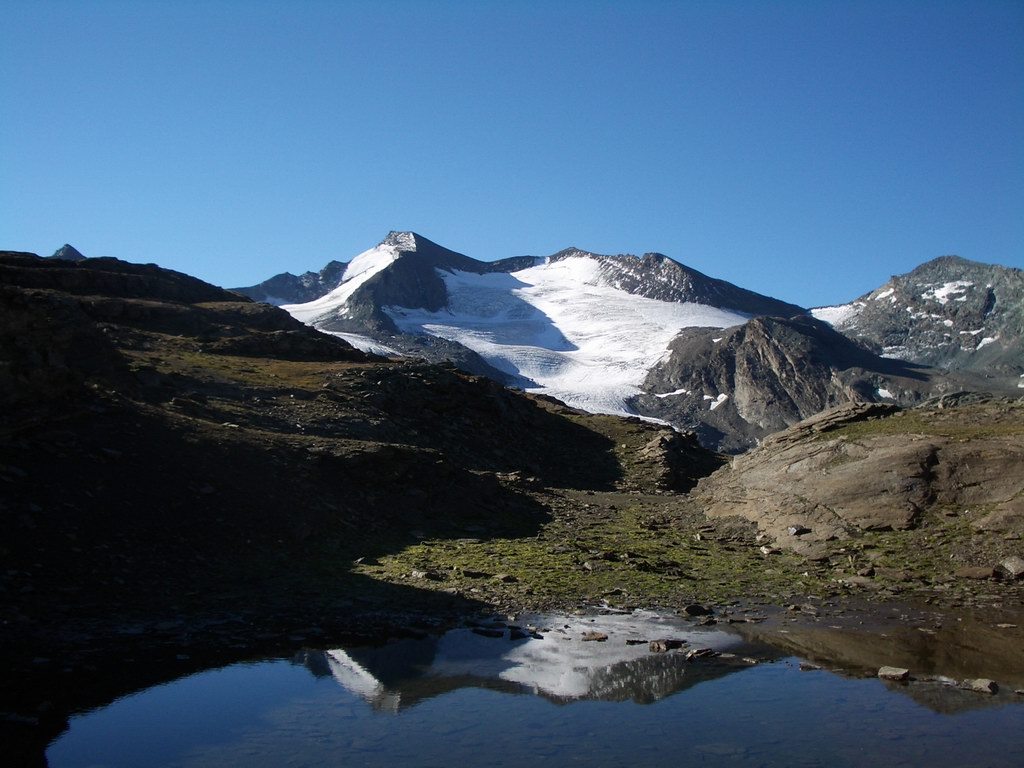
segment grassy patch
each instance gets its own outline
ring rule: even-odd
[[[881,436],[901,436],[912,435],[939,436],[957,439],[996,438],[1024,435],[1024,405],[1011,403],[996,409],[984,406],[968,406],[954,410],[909,410],[900,412],[888,417],[857,422],[819,434],[818,440],[829,440],[841,437],[852,440]]]
[[[535,537],[443,540],[426,540],[355,568],[361,575],[394,583],[413,583],[422,588],[454,592],[502,606],[548,608],[604,599],[613,605],[681,606],[691,602],[724,602],[738,597],[776,599],[794,592],[820,591],[825,583],[807,571],[805,562],[791,555],[763,555],[751,536],[737,537],[733,531],[721,531],[701,517],[688,516],[645,499],[636,505],[595,512],[576,501],[557,512]]]

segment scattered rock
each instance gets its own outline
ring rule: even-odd
[[[787,527],[787,533],[791,536],[801,536],[811,532],[811,529],[806,527],[802,525],[795,525]]]
[[[823,669],[820,665],[805,661],[801,661],[798,668],[802,671],[815,671]]]
[[[688,662],[694,659],[701,658],[714,657],[720,655],[714,649],[708,648],[702,648],[698,649],[693,649],[687,652],[685,657]]]
[[[682,609],[682,612],[689,616],[706,616],[711,614],[714,612],[711,608],[703,606],[699,604],[694,603],[686,606]]]
[[[997,693],[999,689],[997,683],[993,680],[982,678],[966,680],[961,684],[961,688],[974,692],[992,695]]]
[[[503,583],[514,583],[518,581],[518,578],[514,575],[502,573],[503,574],[498,574],[493,577],[496,581]]]
[[[883,666],[878,671],[877,675],[880,679],[903,682],[909,681],[910,673],[908,669],[888,666]]]
[[[598,642],[603,642],[608,639],[608,635],[605,633],[597,631],[585,632],[581,640],[585,642],[591,641]]]
[[[1017,556],[1010,556],[1000,562],[998,566],[999,572],[1011,579],[1015,580],[1024,578],[1024,558]]]
[[[427,580],[441,580],[442,578],[440,575],[432,571],[426,570],[419,570],[413,569],[410,574],[411,578]]]
[[[650,642],[649,648],[651,652],[662,653],[681,648],[685,643],[685,641],[677,639],[659,639]]]

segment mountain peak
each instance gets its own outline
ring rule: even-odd
[[[69,244],[66,243],[54,252],[50,258],[59,259],[70,261],[81,261],[87,258],[75,248]]]
[[[394,248],[403,252],[414,252],[425,239],[413,232],[409,231],[393,231],[390,232],[379,245]]]

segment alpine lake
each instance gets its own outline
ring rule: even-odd
[[[482,619],[442,633],[399,638],[369,645],[297,649],[290,657],[260,658],[191,672],[153,687],[126,693],[103,707],[73,715],[66,729],[50,742],[44,757],[52,768],[110,766],[518,766],[544,764],[598,766],[1013,766],[1024,765],[1024,655],[1010,628],[902,622],[865,632],[855,619],[842,623],[795,621],[785,616],[694,617],[597,608],[568,615],[528,615]],[[909,667],[906,681],[879,679],[878,666]],[[993,685],[968,677],[983,668],[1000,679]]]

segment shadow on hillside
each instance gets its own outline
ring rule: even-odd
[[[153,410],[93,405],[50,417],[0,443],[5,494],[3,507],[5,572],[0,575],[8,619],[0,630],[0,649],[9,672],[0,697],[6,753],[18,755],[18,764],[43,765],[45,745],[65,727],[69,715],[192,671],[267,654],[291,653],[308,641],[319,646],[354,639],[384,639],[395,627],[432,625],[489,610],[486,604],[459,595],[373,580],[350,572],[355,557],[373,558],[427,539],[534,536],[548,516],[542,505],[487,473],[460,466],[435,452],[388,444],[347,456],[311,453],[306,446],[254,442],[244,431],[206,422],[172,423]]]

